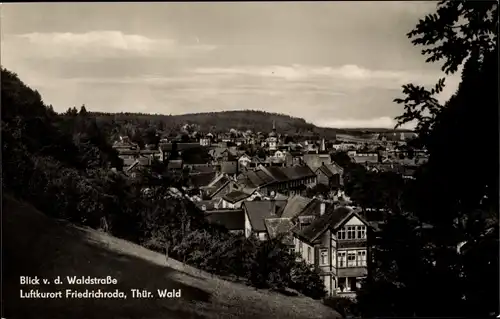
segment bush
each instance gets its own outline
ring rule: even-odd
[[[356,308],[356,302],[353,300],[349,298],[341,297],[328,297],[323,300],[323,303],[327,306],[332,308],[338,312],[342,317],[353,316],[357,316],[358,312]]]
[[[291,278],[290,287],[314,299],[321,299],[326,295],[326,291],[322,280],[319,274],[316,270],[311,270],[311,267],[303,261],[295,262],[291,270]]]

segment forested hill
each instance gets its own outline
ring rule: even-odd
[[[176,130],[186,123],[198,125],[201,132],[226,132],[233,128],[239,130],[246,130],[250,129],[254,132],[268,132],[272,130],[273,121],[275,121],[277,130],[283,134],[293,135],[297,134],[304,135],[318,135],[328,138],[334,138],[336,133],[349,134],[362,134],[368,132],[392,132],[392,129],[365,129],[361,128],[349,129],[327,128],[319,127],[307,122],[303,119],[283,114],[252,110],[242,110],[240,111],[229,111],[202,113],[196,113],[177,115],[170,115],[135,113],[112,113],[92,112],[97,118],[99,122],[120,122],[124,121],[129,122],[148,122],[162,129]]]

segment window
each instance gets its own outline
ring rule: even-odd
[[[299,242],[299,249],[298,249],[300,254],[302,254],[303,248],[303,243],[301,242]]]
[[[364,226],[356,226],[357,234],[356,234],[358,239],[365,239],[366,237],[366,227]]]
[[[358,239],[365,239],[366,237],[366,226],[347,226],[344,228],[339,230],[337,233],[338,240],[342,240],[349,239],[347,240]]]
[[[341,268],[346,267],[346,253],[344,252],[338,252],[338,267]]]
[[[308,247],[307,252],[307,260],[310,262],[312,258],[312,251],[311,247]]]
[[[342,240],[346,239],[346,233],[345,229],[342,229],[338,231],[337,236],[338,240]]]
[[[355,233],[356,226],[348,226],[346,227],[347,233],[347,239],[353,239],[357,238],[355,237],[356,235],[356,231]]]
[[[355,267],[356,265],[356,252],[348,252],[347,259],[347,267]]]
[[[321,249],[320,252],[320,265],[327,265],[328,263],[328,249]]]
[[[364,250],[357,252],[357,266],[366,266],[366,251]]]

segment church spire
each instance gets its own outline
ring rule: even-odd
[[[273,129],[272,127],[273,131],[276,131],[275,120],[273,120]]]

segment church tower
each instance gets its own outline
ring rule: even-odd
[[[320,152],[325,152],[326,150],[325,140],[323,137],[320,148]]]
[[[268,142],[269,150],[273,151],[278,149],[277,148],[278,136],[277,137],[275,121],[273,119],[273,127],[272,132],[269,133]]]

